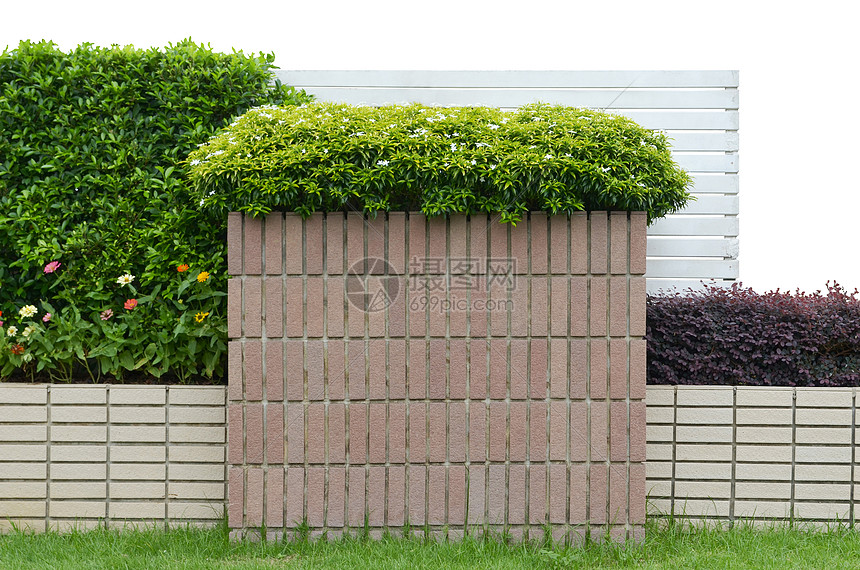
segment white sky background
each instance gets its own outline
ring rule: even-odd
[[[432,2],[319,0],[223,3],[180,0],[175,1],[42,1],[4,3],[0,19],[0,47],[15,47],[21,39],[51,39],[66,51],[83,42],[105,45],[163,46],[187,37],[221,51],[274,52],[281,69],[606,70],[740,69],[740,280],[760,291],[772,289],[821,289],[833,278],[850,289],[860,286],[860,175],[860,129],[857,15],[850,2],[825,0],[812,3],[725,0],[712,2],[531,0],[527,2],[436,0]]]

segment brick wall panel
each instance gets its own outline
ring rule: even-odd
[[[234,216],[234,228],[243,225],[242,279],[231,284],[230,309],[245,317],[229,349],[231,364],[246,367],[241,377],[231,372],[228,391],[231,402],[247,402],[244,419],[231,407],[231,422],[239,423],[246,450],[229,458],[238,467],[258,466],[268,492],[259,498],[243,494],[242,524],[279,523],[262,497],[272,495],[268,477],[286,460],[281,501],[270,508],[284,511],[283,526],[292,527],[305,516],[314,528],[363,525],[366,515],[373,528],[404,523],[449,525],[455,536],[468,523],[511,524],[514,535],[524,535],[526,524],[607,524],[607,511],[623,503],[625,515],[615,532],[626,534],[627,460],[638,466],[644,458],[644,342],[636,337],[643,333],[644,281],[627,273],[644,264],[644,247],[636,241],[643,218],[619,213],[594,212],[552,217],[536,212],[515,227],[501,225],[485,216],[426,219],[422,214],[387,213],[368,221],[358,213],[317,215],[303,222],[296,214],[270,214],[257,248],[254,225]],[[352,302],[363,298],[362,280],[343,275],[344,269],[381,276],[384,265],[364,267],[365,255],[387,258],[394,272],[410,271],[410,280],[383,280],[394,303],[382,311],[368,313]],[[488,288],[486,256],[496,265],[509,265],[517,279],[512,288],[496,275]],[[470,301],[468,309],[432,310],[419,303],[434,300]],[[177,430],[179,442],[220,437]],[[486,300],[513,302],[490,312],[480,307]],[[256,354],[263,331],[268,339],[286,338],[284,345],[270,341]],[[613,472],[608,459],[624,467],[623,478]],[[266,271],[266,282],[247,277]],[[470,256],[479,263],[461,263]]]
[[[244,220],[244,274],[249,275],[260,275],[262,271],[263,250],[262,249],[262,236],[263,224],[261,218],[254,218],[246,216]]]
[[[266,216],[265,223],[265,255],[266,273],[270,275],[279,275],[283,273],[283,223],[284,215],[281,213],[272,213]]]
[[[235,276],[243,274],[243,215],[239,212],[232,212],[228,214],[227,235],[227,256],[228,274]]]
[[[284,221],[284,233],[283,237],[285,252],[285,259],[284,272],[289,275],[300,275],[303,270],[302,263],[304,258],[302,221],[299,215],[292,213],[286,213]]]

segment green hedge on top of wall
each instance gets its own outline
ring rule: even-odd
[[[430,216],[448,213],[501,212],[503,221],[515,222],[528,210],[542,210],[555,214],[586,210],[645,210],[653,221],[686,205],[691,178],[672,159],[666,135],[648,130],[626,118],[590,110],[535,104],[510,112],[489,108],[432,108],[419,105],[372,107],[358,107],[339,104],[311,104],[286,108],[267,106],[251,110],[189,156],[190,176],[196,195],[208,212],[238,210],[258,215],[280,208],[308,215],[315,211],[359,210],[372,214],[378,211],[420,209]]]
[[[0,379],[128,379],[132,376],[190,379],[200,374],[211,381],[223,374],[226,332],[223,297],[225,286],[225,217],[203,210],[188,188],[184,158],[235,117],[260,104],[301,104],[311,97],[271,81],[274,55],[221,54],[187,40],[162,49],[102,48],[84,44],[66,54],[50,42],[24,43],[0,55],[0,323]]]

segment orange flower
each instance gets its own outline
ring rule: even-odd
[[[124,308],[127,310],[133,310],[137,305],[138,304],[136,299],[128,299],[124,304]]]
[[[186,271],[189,269],[189,265],[184,263],[182,264],[181,264],[177,267],[177,271],[181,273]]]
[[[206,271],[204,271],[199,274],[198,273],[197,280],[199,282],[204,282],[210,277],[210,273]]]
[[[23,354],[24,350],[23,346],[19,344],[14,344],[10,349],[11,353],[17,355]]]

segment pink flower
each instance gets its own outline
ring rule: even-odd
[[[100,316],[101,320],[105,321],[110,319],[113,315],[113,313],[112,309],[107,309],[100,313]]]
[[[124,308],[127,310],[133,310],[137,305],[137,300],[135,299],[129,299],[124,303]]]
[[[46,274],[55,272],[61,265],[62,264],[58,261],[53,261],[49,263],[44,267],[44,273],[47,273]]]
[[[43,316],[42,320],[46,323],[50,321],[52,317],[52,315],[51,313],[47,313]]]

